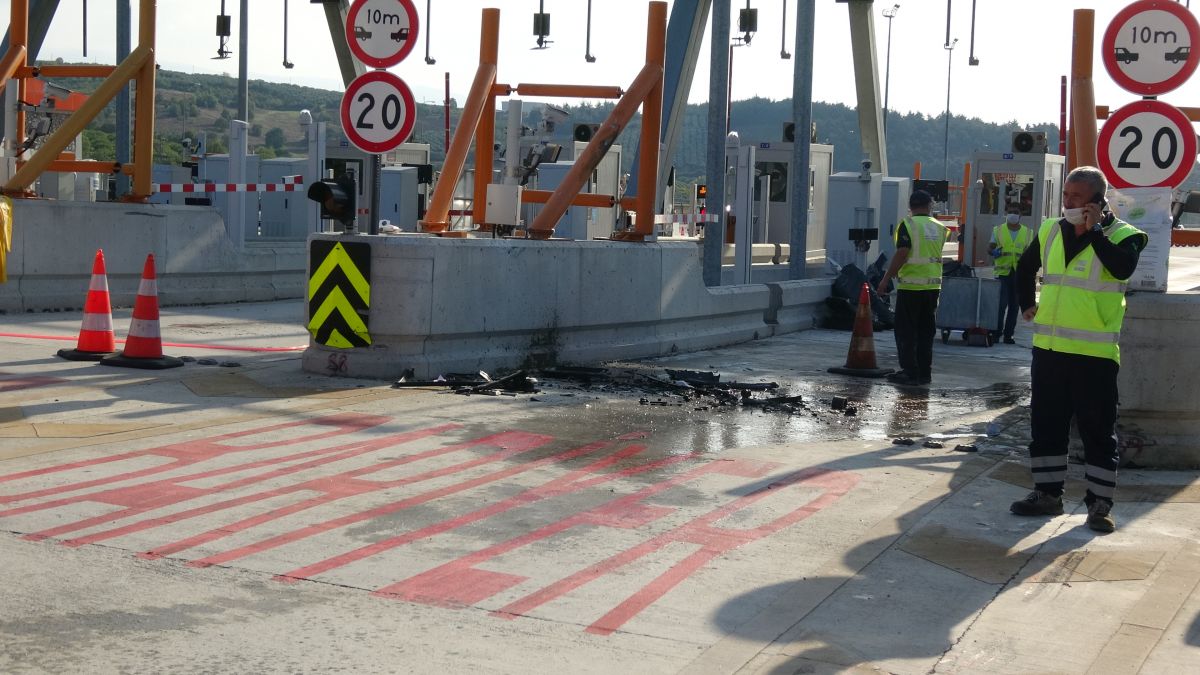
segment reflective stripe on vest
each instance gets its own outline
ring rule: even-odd
[[[1048,219],[1042,223],[1038,233],[1044,277],[1034,328],[1034,346],[1042,349],[1111,359],[1120,364],[1119,337],[1125,311],[1124,292],[1128,284],[1108,273],[1089,244],[1068,263],[1065,258],[1061,227],[1057,219]],[[1126,223],[1115,220],[1103,232],[1115,244],[1141,231]]]
[[[995,275],[1002,276],[1009,274],[1016,269],[1018,260],[1030,242],[1030,229],[1024,226],[1020,226],[1014,237],[1011,229],[1005,223],[994,227],[993,235],[1002,253],[995,258],[994,265]]]
[[[912,243],[910,256],[897,272],[897,287],[901,290],[937,290],[941,288],[942,266],[942,252],[949,230],[936,219],[923,215],[907,217],[903,221]],[[899,228],[896,229],[896,239],[898,240]]]

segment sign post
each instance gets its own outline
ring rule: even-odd
[[[1107,71],[1117,84],[1128,91],[1143,96],[1157,96],[1177,88],[1193,74],[1200,62],[1200,54],[1194,50],[1200,40],[1200,23],[1185,5],[1168,0],[1139,0],[1122,9],[1107,26],[1101,45],[1102,56]]]
[[[381,188],[381,154],[392,150],[407,140],[415,124],[416,106],[412,92],[403,80],[384,70],[375,70],[356,78],[347,89],[342,99],[340,111],[343,129],[351,144],[372,155],[371,169],[370,234],[378,234],[379,192]],[[412,51],[416,43],[418,31],[417,13],[412,0],[355,0],[348,11],[346,18],[346,38],[351,52],[364,64],[375,68],[384,69],[399,63]]]

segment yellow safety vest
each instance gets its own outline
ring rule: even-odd
[[[1033,346],[1048,350],[1111,359],[1120,364],[1119,339],[1126,306],[1124,294],[1128,284],[1113,277],[1101,263],[1090,244],[1067,263],[1058,219],[1046,219],[1039,229],[1043,283],[1034,325]],[[1115,219],[1103,230],[1107,238],[1115,244],[1131,236],[1144,233],[1131,225]]]
[[[909,257],[897,272],[897,287],[901,290],[940,290],[942,278],[942,251],[950,230],[939,221],[927,215],[918,215],[906,218],[902,221],[908,233],[912,243]],[[899,228],[895,229],[894,241],[898,244]]]
[[[994,237],[1001,253],[994,261],[994,271],[996,276],[1006,276],[1014,271],[1018,261],[1031,239],[1031,230],[1023,225],[1020,225],[1014,236],[1013,232],[1006,223],[994,227]]]

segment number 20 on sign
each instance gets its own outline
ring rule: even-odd
[[[1197,156],[1197,140],[1190,121],[1183,112],[1164,102],[1153,100],[1143,100],[1126,105],[1114,112],[1104,125],[1098,137],[1097,154],[1100,166],[1114,187],[1176,187],[1184,181],[1191,171]]]
[[[364,152],[376,154],[390,151],[408,139],[414,127],[416,108],[414,96],[408,86],[398,77],[386,71],[371,71],[360,76],[351,83],[343,96],[340,108],[342,127],[349,141]]]

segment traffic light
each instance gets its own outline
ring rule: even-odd
[[[348,173],[344,173],[333,179],[322,179],[309,185],[307,192],[308,198],[319,203],[321,207],[321,218],[335,220],[342,223],[346,230],[353,230],[356,216],[356,197],[357,189],[354,177]]]
[[[695,198],[698,200],[705,200],[707,197],[707,188],[706,184],[695,184]]]

